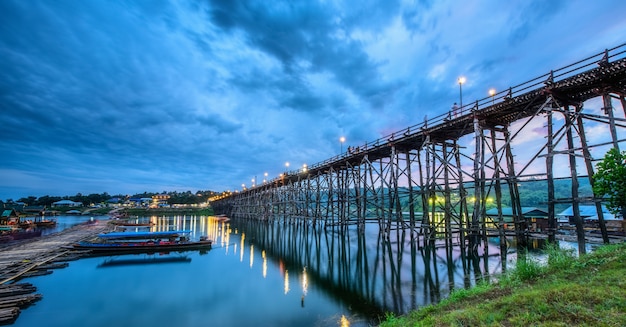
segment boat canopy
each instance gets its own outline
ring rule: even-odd
[[[109,233],[99,234],[98,237],[104,239],[157,239],[164,238],[177,237],[182,234],[188,234],[192,232],[189,230],[178,230],[176,231],[170,231],[148,232],[113,232]]]

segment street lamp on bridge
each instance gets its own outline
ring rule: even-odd
[[[466,81],[466,78],[463,76],[462,76],[458,78],[458,81],[460,93],[460,105],[461,111],[463,106],[462,93],[462,83],[463,85]]]
[[[496,93],[496,90],[493,88],[492,87],[489,91],[489,95],[491,96],[492,100],[492,106],[493,106],[495,102],[495,98],[494,97]]]
[[[343,144],[345,141],[346,140],[344,136],[342,136],[339,138],[340,144],[340,154],[344,153],[343,152]]]

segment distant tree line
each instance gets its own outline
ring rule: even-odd
[[[546,180],[528,180],[518,182],[518,188],[521,206],[526,207],[534,207],[545,210],[548,206],[548,188]],[[571,179],[567,178],[554,180],[554,197],[557,199],[567,199],[572,197]],[[593,196],[593,191],[589,183],[587,178],[580,178],[578,191],[580,198]],[[501,200],[504,207],[511,207],[511,200],[508,188],[505,182],[502,186],[502,196]],[[487,203],[486,209],[496,208],[495,193],[493,189],[487,191],[486,196],[492,200]],[[405,190],[400,197],[400,203],[404,211],[408,211],[409,203],[408,191]],[[572,204],[568,203],[559,203],[555,206],[557,210],[563,210]],[[414,198],[416,211],[421,211],[420,201],[419,198]],[[468,183],[466,189],[471,197],[473,191],[473,184]],[[452,202],[459,201],[455,197]],[[470,201],[469,205],[472,205]]]
[[[123,202],[130,199],[141,198],[150,198],[155,195],[162,194],[166,194],[170,196],[167,204],[197,204],[206,202],[208,198],[216,194],[218,192],[210,191],[204,191],[190,192],[192,191],[180,192],[175,191],[169,192],[154,193],[146,192],[140,194],[128,195],[111,195],[106,192],[99,194],[93,194],[85,195],[78,193],[73,196],[51,196],[47,195],[39,197],[31,196],[21,198],[16,201],[7,198],[6,202],[0,201],[3,204],[23,203],[28,206],[50,206],[55,202],[63,200],[68,200],[76,202],[80,202],[87,206],[105,203],[110,200],[116,198]]]

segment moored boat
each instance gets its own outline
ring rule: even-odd
[[[93,253],[150,253],[193,250],[210,249],[213,241],[203,237],[198,241],[190,241],[186,235],[191,231],[165,231],[163,232],[118,232],[99,234],[97,239],[91,242],[85,241],[72,244],[72,249],[85,250],[89,250]]]
[[[52,227],[56,226],[57,223],[56,220],[52,219],[47,219],[43,218],[39,220],[35,220],[34,224],[38,227]]]

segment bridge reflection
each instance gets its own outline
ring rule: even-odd
[[[438,239],[432,246],[422,247],[411,238],[408,231],[402,230],[390,234],[373,229],[359,230],[357,226],[335,226],[324,228],[318,224],[283,223],[244,219],[232,219],[228,228],[235,229],[241,234],[241,254],[243,262],[244,251],[261,251],[265,268],[267,260],[275,261],[286,273],[295,272],[302,275],[303,305],[305,300],[307,283],[315,283],[318,288],[325,289],[328,295],[347,303],[354,310],[372,317],[382,317],[387,311],[401,314],[422,306],[437,302],[456,288],[467,288],[482,280],[489,280],[492,275],[500,272],[507,261],[507,254],[501,255],[497,243],[480,247],[478,256],[467,256],[456,240],[456,246],[450,246],[445,239]],[[254,257],[254,253],[248,253],[250,260]],[[286,291],[292,286],[285,284]],[[284,276],[287,284],[290,277]]]

